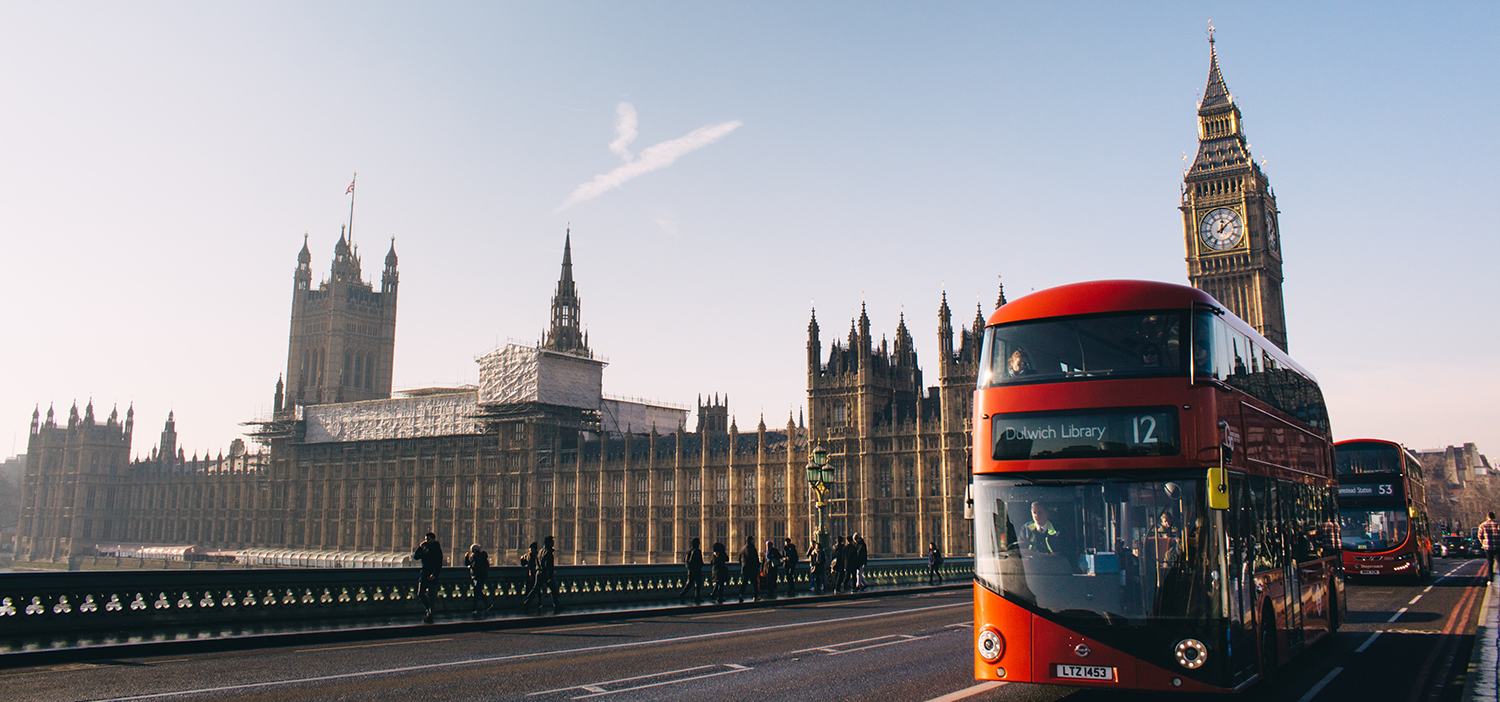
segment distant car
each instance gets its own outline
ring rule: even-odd
[[[1440,556],[1445,557],[1462,557],[1471,555],[1467,537],[1456,535],[1444,536],[1438,546]]]

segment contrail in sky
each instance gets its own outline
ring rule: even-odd
[[[617,108],[616,139],[609,144],[609,149],[627,162],[623,165],[580,185],[560,207],[559,211],[576,203],[591,199],[641,175],[670,166],[681,156],[718,141],[744,124],[737,120],[701,127],[684,136],[649,147],[633,158],[628,147],[638,134],[636,111],[630,103],[621,103]]]

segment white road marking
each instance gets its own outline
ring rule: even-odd
[[[831,653],[836,652],[837,647],[848,645],[894,638],[900,636],[893,634],[839,643],[821,647],[816,647],[792,651],[789,653],[801,653],[813,651],[822,651]]]
[[[1418,594],[1418,595],[1412,598],[1408,603],[1408,605],[1414,605],[1417,601],[1421,599],[1422,594]]]
[[[642,685],[614,690],[596,692],[592,694],[573,697],[573,700],[583,699],[655,687],[664,685],[681,683],[753,670],[752,668],[734,664],[724,664],[731,669],[713,673]]]
[[[1425,594],[1429,592],[1433,589],[1434,585],[1429,585],[1422,591],[1424,595]]]
[[[927,702],[956,702],[1002,686],[1007,684],[1006,682],[996,681],[988,681],[971,687],[928,700]]]
[[[157,699],[171,697],[263,688],[278,686],[332,681],[401,673],[430,671],[441,668],[610,650],[695,640],[766,631],[824,625],[831,623],[900,615],[915,612],[956,607],[972,607],[971,601],[855,615],[832,619],[789,623],[718,632],[711,632],[661,639],[603,644],[576,648],[428,663],[417,665],[302,678],[286,679],[252,683],[147,694],[127,697],[111,698],[99,702],[123,702],[127,700]]]
[[[527,696],[546,695],[578,689],[584,689],[596,692],[603,692],[603,685],[639,680],[647,678],[678,674],[716,667],[715,665],[703,665],[690,668],[668,671],[612,680],[530,693]]]
[[[904,638],[852,649],[845,649],[834,651],[829,655],[838,655],[881,647],[929,638],[928,636],[909,636],[903,635]]]
[[[363,644],[317,648],[305,649],[295,649],[296,653],[329,651],[403,645],[412,645],[426,643],[432,643],[452,640],[452,638],[438,638],[436,639],[425,639],[419,640]]]
[[[1362,653],[1372,645],[1376,639],[1383,633],[1378,631],[1370,635],[1362,645],[1355,649],[1354,653]]]
[[[1342,667],[1338,667],[1329,672],[1326,676],[1304,694],[1297,702],[1309,702],[1344,669]]]
[[[1388,623],[1394,623],[1401,616],[1406,613],[1408,608],[1403,607],[1394,614],[1388,621]]]
[[[971,622],[960,622],[958,623],[950,624],[945,626],[945,628],[971,628],[974,624]]]

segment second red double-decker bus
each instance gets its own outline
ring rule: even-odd
[[[1183,286],[1142,281],[1103,281],[1062,286],[1017,299],[994,313],[986,329],[974,407],[975,675],[979,679],[1111,688],[1228,692],[1247,687],[1340,625],[1343,605],[1334,460],[1324,399],[1313,377],[1204,292]]]
[[[1345,573],[1363,576],[1400,575],[1423,579],[1432,572],[1432,546],[1426,508],[1425,484],[1420,461],[1397,442],[1371,439],[1344,440],[1335,444],[1336,465],[1339,476],[1340,521]]]

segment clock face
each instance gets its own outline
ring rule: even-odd
[[[1243,222],[1236,211],[1226,208],[1218,208],[1208,213],[1202,221],[1200,228],[1200,237],[1204,244],[1212,249],[1220,251],[1227,250],[1237,245],[1243,237],[1244,229]]]
[[[1268,207],[1264,214],[1265,228],[1268,246],[1273,251],[1277,251],[1279,246],[1279,235],[1274,212]]]

